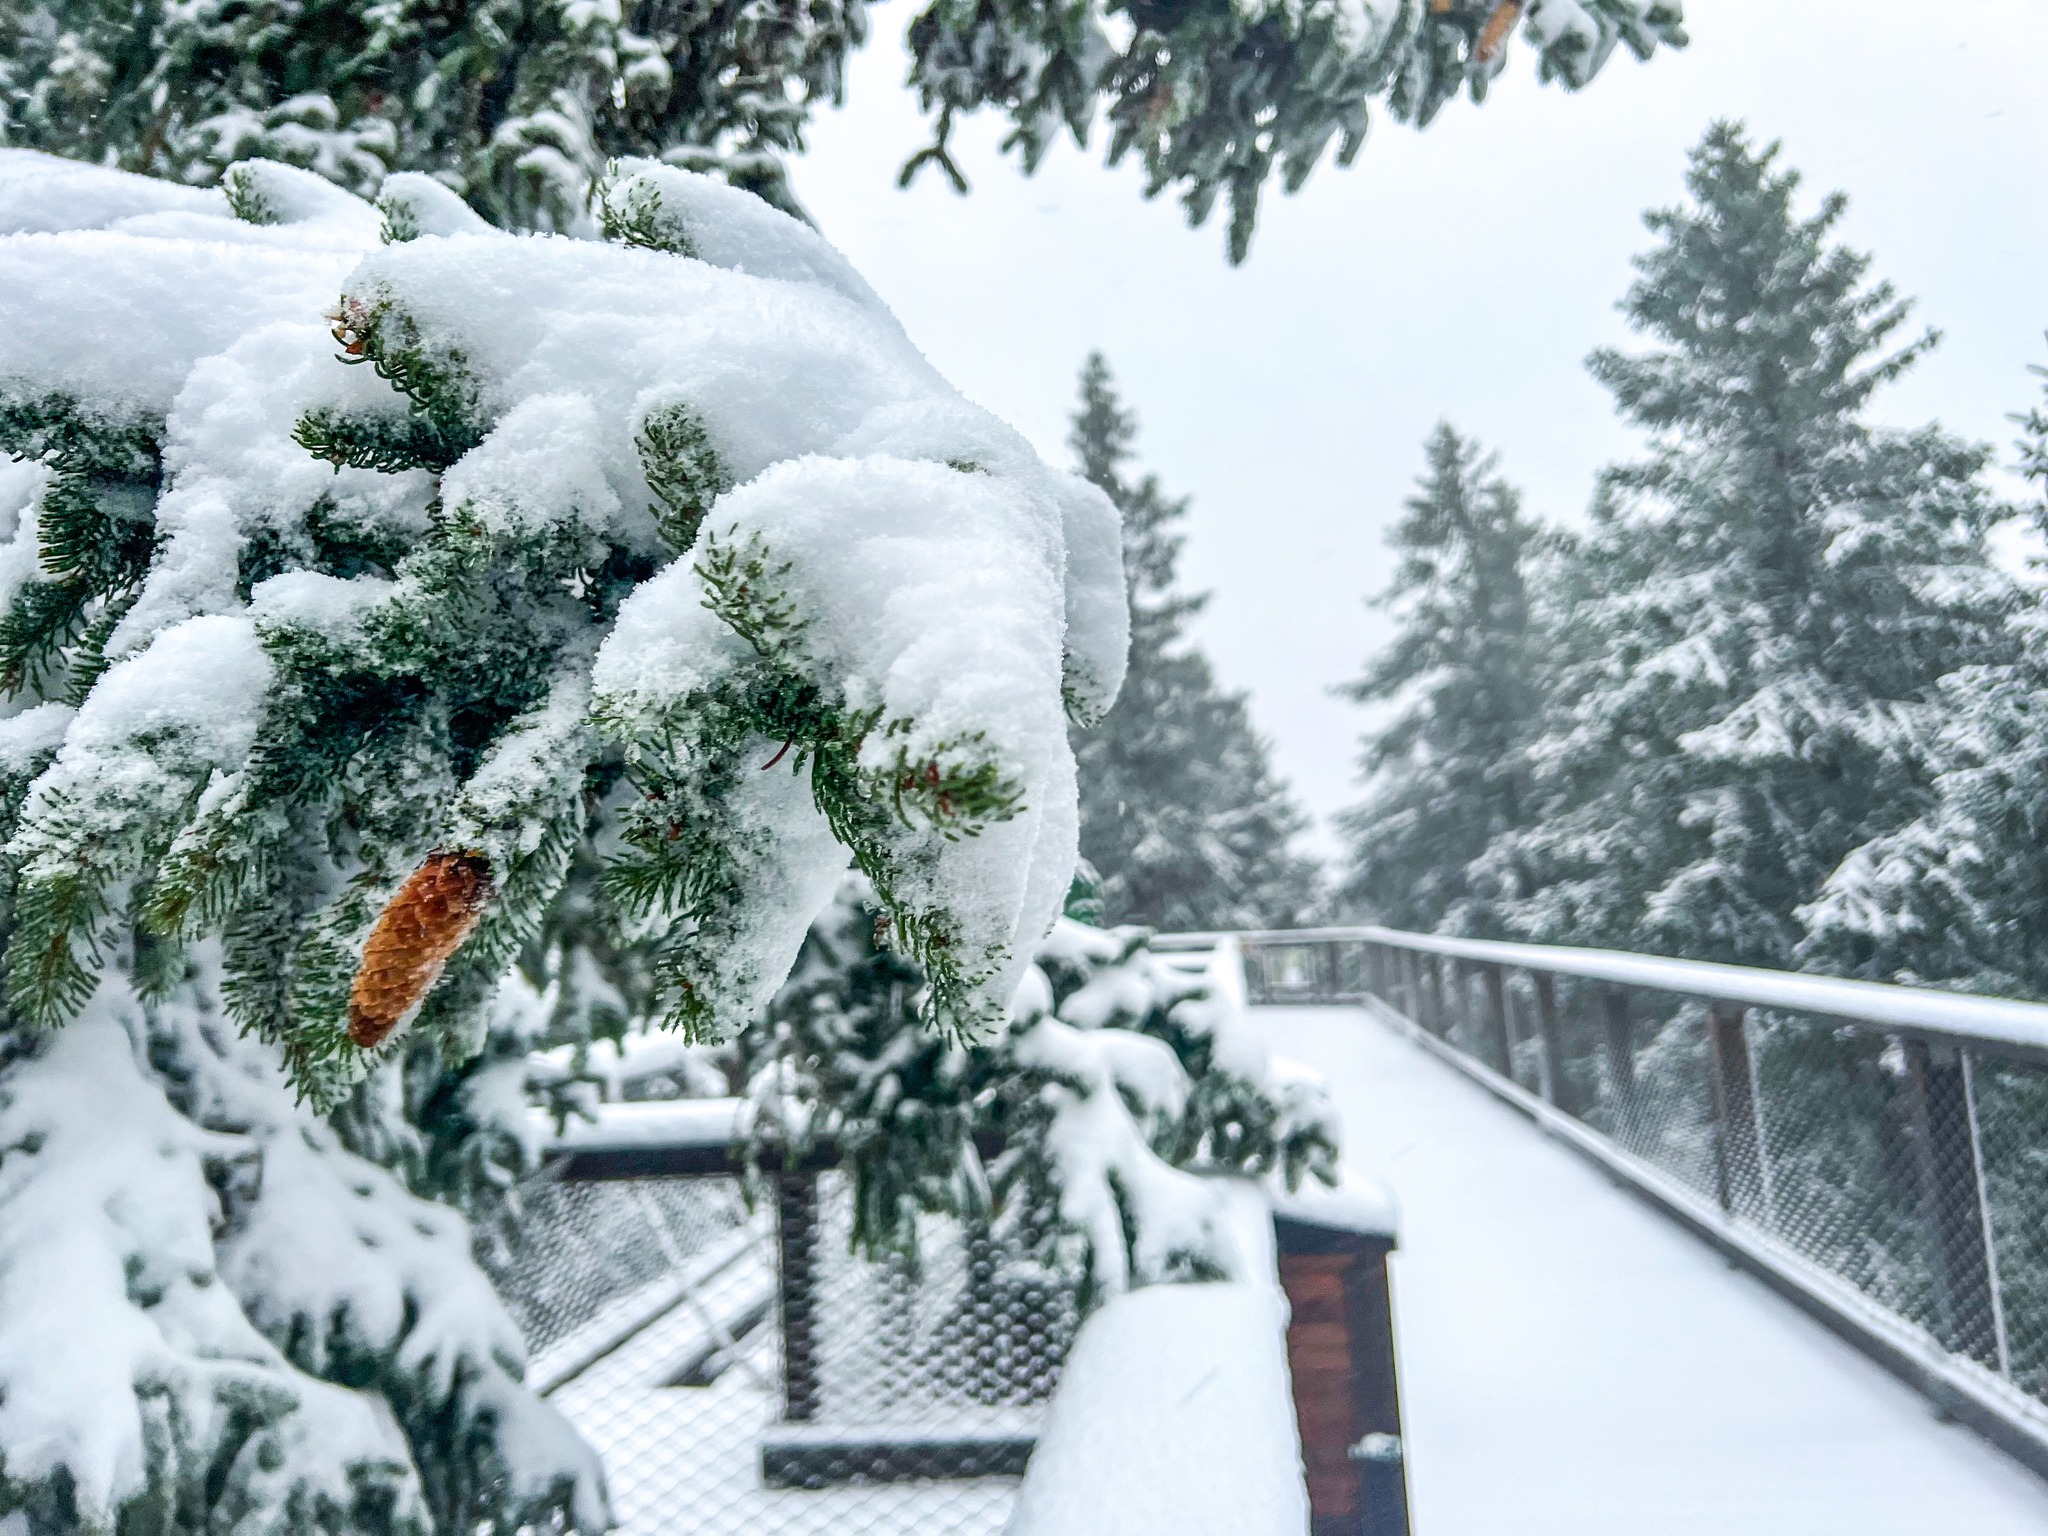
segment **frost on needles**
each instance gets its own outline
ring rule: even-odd
[[[1074,771],[1065,726],[1104,709],[1120,683],[1126,630],[1115,512],[939,380],[855,273],[806,226],[727,186],[658,165],[619,166],[598,204],[608,241],[499,234],[427,177],[392,176],[374,207],[308,172],[252,161],[203,190],[11,150],[0,155],[0,777],[8,880],[7,1023],[0,1030],[0,1513],[26,1512],[31,1529],[444,1530],[601,1529],[607,1517],[595,1462],[550,1409],[519,1386],[521,1341],[471,1260],[468,1225],[387,1172],[435,1155],[389,1107],[411,1041],[445,1066],[505,1034],[506,976],[521,949],[571,943],[651,956],[656,1013],[695,1037],[725,1033],[767,1001],[851,864],[873,887],[886,941],[931,977],[927,1025],[967,1039],[1001,1022],[1075,865]],[[480,1117],[525,1069],[512,1057],[470,1081],[463,1112]]]

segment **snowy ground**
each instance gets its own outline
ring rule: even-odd
[[[1905,1536],[1948,1531],[1983,1536],[2048,1532],[2048,1486],[1960,1427],[1941,1423],[1921,1398],[1453,1072],[1354,1009],[1264,1008],[1256,1013],[1276,1049],[1327,1072],[1343,1113],[1348,1158],[1393,1185],[1403,1206],[1402,1243],[1395,1270],[1397,1324],[1416,1536]]]

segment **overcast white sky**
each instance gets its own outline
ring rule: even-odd
[[[1322,167],[1296,198],[1269,197],[1249,262],[1228,268],[1217,223],[1189,232],[1174,202],[1143,203],[1134,169],[1104,170],[1097,154],[1064,147],[1029,181],[996,154],[999,124],[972,124],[961,160],[975,186],[962,200],[931,175],[905,194],[893,176],[922,135],[897,41],[912,12],[902,0],[874,9],[877,39],[854,67],[847,109],[824,114],[795,176],[799,194],[945,374],[1060,460],[1077,368],[1091,346],[1105,351],[1143,421],[1142,454],[1171,489],[1194,494],[1185,577],[1216,594],[1197,634],[1228,684],[1247,689],[1282,771],[1321,817],[1352,800],[1359,710],[1328,695],[1385,638],[1384,620],[1361,605],[1385,581],[1384,533],[1419,466],[1421,438],[1443,416],[1497,448],[1535,513],[1579,517],[1596,467],[1635,448],[1580,364],[1593,345],[1629,339],[1613,308],[1646,241],[1641,210],[1678,200],[1684,153],[1714,116],[1736,116],[1783,144],[1813,193],[1840,187],[1853,198],[1844,231],[1947,337],[1932,359],[1882,401],[1881,416],[1906,424],[1930,419],[2004,447],[2015,434],[2006,416],[2038,395],[2026,365],[2048,361],[2048,4],[2041,0],[1689,0],[1690,49],[1640,64],[1621,54],[1582,96],[1537,86],[1522,52],[1483,109],[1455,103],[1423,134],[1380,121],[1352,170]]]

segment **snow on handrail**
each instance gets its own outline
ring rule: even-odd
[[[595,1121],[572,1117],[557,1131],[549,1120],[542,1133],[543,1144],[554,1152],[615,1152],[674,1147],[723,1150],[741,1139],[748,1128],[748,1104],[735,1098],[616,1102],[598,1106]],[[546,1121],[545,1112],[536,1112],[536,1122]]]
[[[1405,932],[1374,926],[1163,935],[1157,946],[1195,947],[1231,936],[1244,950],[1300,944],[1362,942],[1758,1007],[1823,1016],[1921,1034],[2048,1053],[2048,1004],[1905,986],[1596,949],[1467,939]]]

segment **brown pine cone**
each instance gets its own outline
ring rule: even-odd
[[[1474,50],[1474,56],[1481,65],[1491,63],[1505,43],[1524,9],[1524,0],[1503,0],[1489,16],[1478,37]]]
[[[407,879],[380,915],[369,936],[351,990],[348,1035],[359,1048],[370,1049],[383,1042],[440,978],[447,962],[473,930],[494,894],[488,860],[476,853],[436,851]]]

